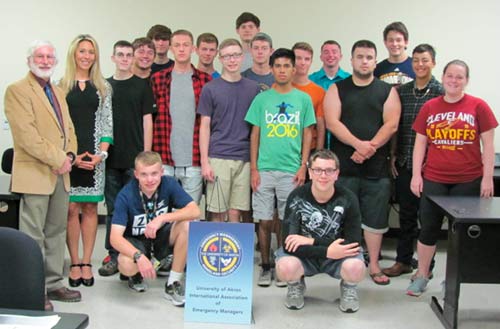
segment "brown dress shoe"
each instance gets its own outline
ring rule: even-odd
[[[44,307],[45,311],[52,311],[54,310],[53,305],[50,301],[47,295],[45,295],[45,303]]]
[[[396,262],[394,265],[388,268],[382,269],[382,271],[386,276],[391,277],[396,277],[401,275],[402,274],[412,273],[414,271],[413,270],[412,266],[408,264],[404,264],[400,262]]]
[[[49,299],[64,302],[77,302],[81,301],[81,296],[80,292],[75,290],[71,290],[65,287],[64,287],[51,291],[50,290],[47,294]]]

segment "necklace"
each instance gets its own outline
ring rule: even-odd
[[[419,100],[423,98],[429,93],[430,89],[428,86],[424,94],[420,96],[417,96],[416,90],[421,91],[415,87],[412,91],[413,91],[413,94],[416,100]]]
[[[85,83],[90,80],[87,79],[83,80],[77,79],[76,81],[79,83]]]

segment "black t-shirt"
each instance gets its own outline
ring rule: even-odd
[[[174,65],[174,61],[170,59],[169,60],[167,63],[161,64],[153,63],[151,67],[151,75],[152,75],[157,72],[170,67]]]
[[[135,158],[139,152],[143,151],[144,145],[143,115],[153,114],[155,110],[155,106],[154,97],[150,86],[147,81],[136,76],[133,76],[126,80],[115,80],[112,76],[108,80],[113,89],[112,105],[113,115],[114,144],[110,146],[109,152],[109,156],[106,162],[107,167],[119,169],[133,168]]]
[[[302,245],[292,254],[300,258],[326,258],[326,254],[328,246],[337,239],[341,238],[345,239],[344,244],[355,242],[361,243],[361,217],[358,200],[352,192],[337,183],[335,186],[335,192],[331,199],[325,203],[318,203],[312,194],[311,189],[311,181],[291,192],[287,200],[282,230],[283,246],[288,235],[294,234],[314,238],[314,245]]]

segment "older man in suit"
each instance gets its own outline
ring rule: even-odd
[[[64,287],[62,283],[68,206],[69,176],[77,147],[76,137],[63,91],[49,82],[57,61],[55,49],[48,41],[34,41],[29,50],[27,60],[30,71],[24,79],[14,83],[7,88],[5,96],[5,113],[10,124],[14,146],[14,154],[11,191],[22,194],[20,208],[19,229],[37,241],[44,255],[45,269],[46,294],[45,309],[50,310],[54,309],[49,299],[67,302],[76,302],[82,300],[79,292]]]

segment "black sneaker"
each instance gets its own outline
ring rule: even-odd
[[[118,273],[118,268],[117,261],[115,260],[110,260],[110,261],[103,265],[98,269],[98,272],[100,276],[110,276],[115,274]]]
[[[144,282],[141,274],[139,273],[137,273],[137,274],[128,278],[128,284],[129,288],[137,292],[142,292],[146,291],[147,287],[146,283]]]
[[[176,281],[169,285],[166,284],[164,297],[168,300],[169,300],[176,306],[184,306],[185,300],[185,289],[181,281]]]
[[[157,275],[161,277],[165,277],[169,275],[172,266],[173,258],[173,254],[169,254],[161,263],[163,264],[158,268],[157,273]]]

